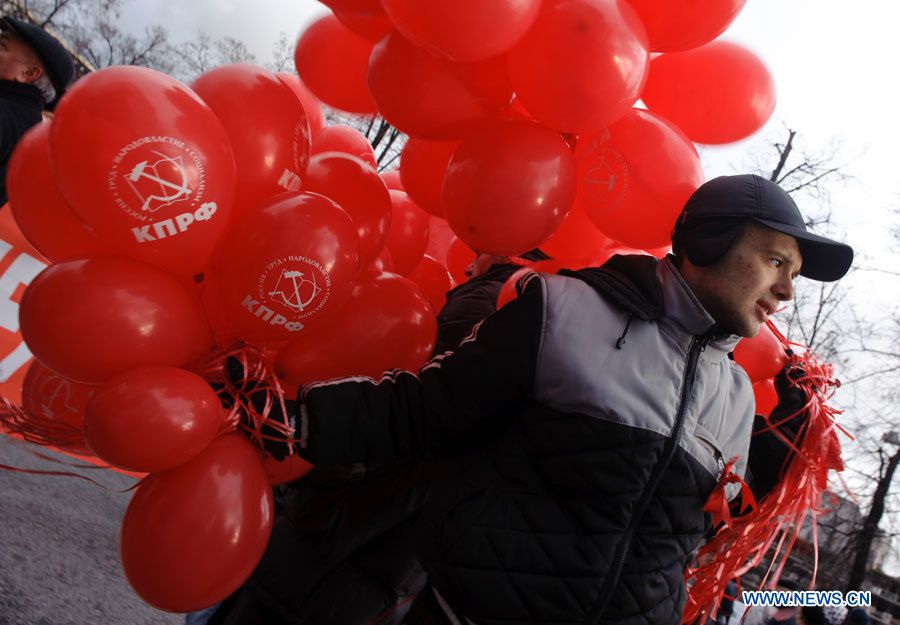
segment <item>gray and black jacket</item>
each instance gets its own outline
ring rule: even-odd
[[[419,555],[432,583],[453,610],[478,625],[509,625],[517,623],[679,623],[685,599],[684,567],[710,526],[702,508],[727,460],[738,455],[737,473],[744,474],[753,420],[753,396],[747,375],[727,357],[738,337],[713,338],[714,324],[670,261],[631,256],[615,258],[602,268],[555,276],[532,274],[523,281],[520,297],[486,320],[453,352],[438,356],[416,373],[395,370],[379,380],[352,378],[305,386],[300,397],[300,426],[307,445],[301,454],[314,463],[377,462],[444,454],[456,464],[443,485],[434,488],[419,523]]]

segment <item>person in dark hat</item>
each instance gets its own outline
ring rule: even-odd
[[[741,337],[753,337],[780,304],[791,300],[796,276],[835,281],[847,272],[854,256],[851,247],[809,233],[793,200],[775,184],[755,175],[719,177],[701,186],[689,200],[673,234],[673,255],[660,261],[648,256],[614,256],[601,267],[550,275],[531,273],[520,279],[517,298],[483,321],[453,351],[440,354],[416,372],[392,371],[378,380],[347,378],[305,385],[287,407],[300,455],[316,465],[441,457],[453,465],[433,488],[417,520],[417,555],[429,578],[406,617],[405,623],[504,625],[553,622],[634,625],[679,625],[686,598],[684,568],[711,527],[711,516],[702,510],[723,472],[726,459],[738,457],[733,472],[749,478],[755,493],[762,498],[776,485],[791,457],[781,442],[751,446],[755,404],[748,375],[728,357]],[[780,384],[777,410],[789,416],[800,408],[785,371]],[[752,438],[778,438],[771,430]],[[805,418],[801,409],[789,427]]]
[[[41,121],[43,109],[52,108],[72,81],[75,73],[74,64],[69,54],[61,43],[41,28],[10,17],[5,17],[0,20],[0,207],[7,202],[6,173],[9,159],[18,142],[28,129]]]

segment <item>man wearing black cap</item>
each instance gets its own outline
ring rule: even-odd
[[[0,206],[6,203],[6,172],[9,159],[17,143],[29,128],[41,121],[42,111],[46,108],[52,108],[74,78],[75,68],[70,56],[62,44],[39,27],[5,16],[0,21]]]
[[[406,623],[459,623],[481,625],[553,623],[679,624],[686,597],[684,569],[712,522],[703,509],[729,458],[739,457],[734,469],[762,497],[774,487],[788,460],[788,449],[770,432],[752,438],[754,401],[749,378],[728,356],[740,338],[754,336],[779,304],[791,300],[797,274],[820,280],[837,280],[850,268],[851,248],[809,233],[793,200],[775,184],[756,176],[720,177],[703,185],[689,200],[673,234],[674,255],[660,261],[648,256],[615,256],[603,266],[555,276],[531,274],[521,280],[519,297],[480,324],[453,353],[440,355],[416,372],[391,371],[379,380],[339,379],[305,386],[289,407],[301,455],[316,464],[378,461],[445,455],[455,466],[428,499],[418,522],[418,556],[430,579],[408,615]],[[798,400],[782,374],[779,387],[779,416],[796,413]],[[797,431],[799,416],[784,427]]]

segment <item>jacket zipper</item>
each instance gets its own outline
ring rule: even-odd
[[[651,498],[655,493],[662,476],[678,448],[684,429],[684,423],[689,401],[694,384],[700,355],[705,349],[709,338],[694,336],[688,354],[686,369],[683,381],[679,407],[673,431],[668,440],[664,456],[657,463],[630,519],[622,539],[617,548],[616,557],[596,603],[583,622],[586,625],[596,625],[605,612],[614,591],[618,585],[623,567],[628,555],[634,531],[642,517]]]

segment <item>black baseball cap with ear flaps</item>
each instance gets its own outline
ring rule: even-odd
[[[815,280],[828,282],[838,280],[846,274],[852,263],[854,252],[850,246],[809,232],[802,216],[792,197],[775,183],[755,174],[744,174],[718,177],[701,185],[688,200],[676,224],[673,235],[673,242],[684,247],[689,259],[694,263],[694,254],[700,262],[694,264],[710,264],[723,256],[734,242],[747,221],[752,221],[795,238],[802,256],[800,275]]]
[[[70,54],[60,42],[41,28],[29,23],[9,17],[3,17],[0,21],[0,29],[12,31],[32,47],[41,61],[48,77],[57,93],[57,101],[72,82],[75,75],[75,67]]]

